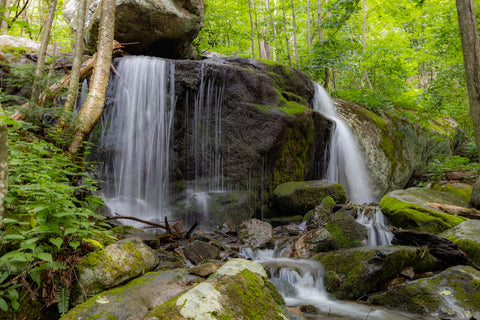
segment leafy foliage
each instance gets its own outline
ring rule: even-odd
[[[8,215],[0,221],[2,227],[0,239],[0,263],[2,275],[6,274],[5,282],[6,290],[0,292],[0,308],[6,305],[1,302],[9,298],[11,306],[15,308],[16,297],[13,292],[18,285],[11,276],[18,274],[27,275],[39,286],[55,291],[60,284],[66,287],[71,286],[71,279],[59,276],[44,283],[48,277],[42,276],[45,271],[50,275],[55,275],[55,270],[72,270],[72,257],[81,253],[80,248],[85,239],[105,239],[103,217],[95,213],[102,203],[101,199],[94,195],[95,188],[94,181],[60,149],[34,135],[29,131],[37,129],[32,124],[13,121],[6,117],[2,120],[9,124],[9,193],[4,199]],[[52,293],[53,297],[47,304],[52,303],[56,300],[56,294]],[[63,308],[67,305],[63,302]]]

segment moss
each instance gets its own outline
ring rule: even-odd
[[[466,254],[469,260],[468,264],[472,266],[473,267],[478,268],[480,265],[480,245],[478,242],[468,239],[458,239],[454,236],[447,238],[450,240],[456,243],[461,250]]]
[[[387,195],[381,199],[380,206],[383,212],[394,226],[401,228],[422,231],[437,234],[453,227],[467,220],[467,219],[439,212],[425,208],[421,206],[409,203],[399,200],[392,196]]]
[[[350,248],[362,246],[362,242],[367,236],[367,232],[365,228],[357,223],[353,217],[348,213],[344,212],[340,212],[335,215],[332,220],[329,221],[325,227],[326,230],[329,231],[333,238],[333,243],[334,249]]]
[[[325,278],[325,287],[327,291],[333,293],[337,298],[344,299],[356,299],[363,296],[376,286],[384,282],[397,274],[400,270],[406,266],[411,266],[417,271],[423,271],[429,268],[434,264],[435,260],[430,254],[424,254],[423,248],[401,247],[390,246],[392,247],[366,248],[361,248],[346,250],[341,250],[319,255],[314,259],[321,262],[327,271],[335,272]]]
[[[473,186],[468,184],[460,183],[441,185],[438,183],[434,183],[431,188],[435,190],[446,192],[453,194],[463,199],[469,203],[472,193]]]
[[[280,111],[281,110],[287,114],[292,115],[302,113],[304,113],[307,108],[305,106],[295,102],[291,101],[287,101],[286,106],[280,107]]]
[[[22,47],[17,47],[5,45],[6,46],[2,46],[0,49],[4,54],[10,54],[14,56],[12,57],[19,58],[26,54],[28,50],[26,48]]]

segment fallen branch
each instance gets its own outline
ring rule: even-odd
[[[480,211],[476,209],[472,208],[468,208],[450,205],[438,203],[427,203],[428,206],[436,208],[444,212],[445,213],[450,214],[455,216],[459,216],[471,219],[480,219]]]
[[[198,221],[195,221],[195,222],[189,230],[185,233],[184,238],[184,239],[188,239],[189,238],[191,234],[198,225],[199,224]]]
[[[138,218],[137,217],[129,216],[117,215],[119,216],[107,217],[105,218],[108,220],[114,220],[123,219],[132,220],[146,224],[156,227],[164,229],[166,229],[166,226],[161,224],[156,223]]]

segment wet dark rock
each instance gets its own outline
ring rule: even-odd
[[[196,240],[188,244],[183,247],[182,250],[186,258],[190,261],[195,265],[197,265],[204,261],[211,260],[215,260],[219,259],[220,250],[217,247],[202,241]]]

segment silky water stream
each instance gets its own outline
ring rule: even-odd
[[[354,302],[342,301],[331,298],[323,286],[324,270],[321,264],[313,260],[282,258],[282,251],[279,247],[271,250],[261,250],[253,251],[245,248],[242,253],[245,257],[260,262],[268,272],[270,281],[275,285],[284,298],[288,306],[313,306],[314,312],[304,314],[310,319],[415,319],[415,316],[401,314],[377,307]],[[316,91],[314,102],[314,109],[333,121],[335,126],[328,152],[328,167],[322,178],[338,182],[344,186],[350,199],[355,203],[369,203],[375,200],[370,190],[367,171],[351,130],[343,120],[338,117],[334,104],[324,89],[320,85],[315,84]],[[374,206],[362,206],[357,208],[357,222],[365,226],[368,231],[368,246],[389,245],[394,236],[385,225],[384,217],[380,209]]]

